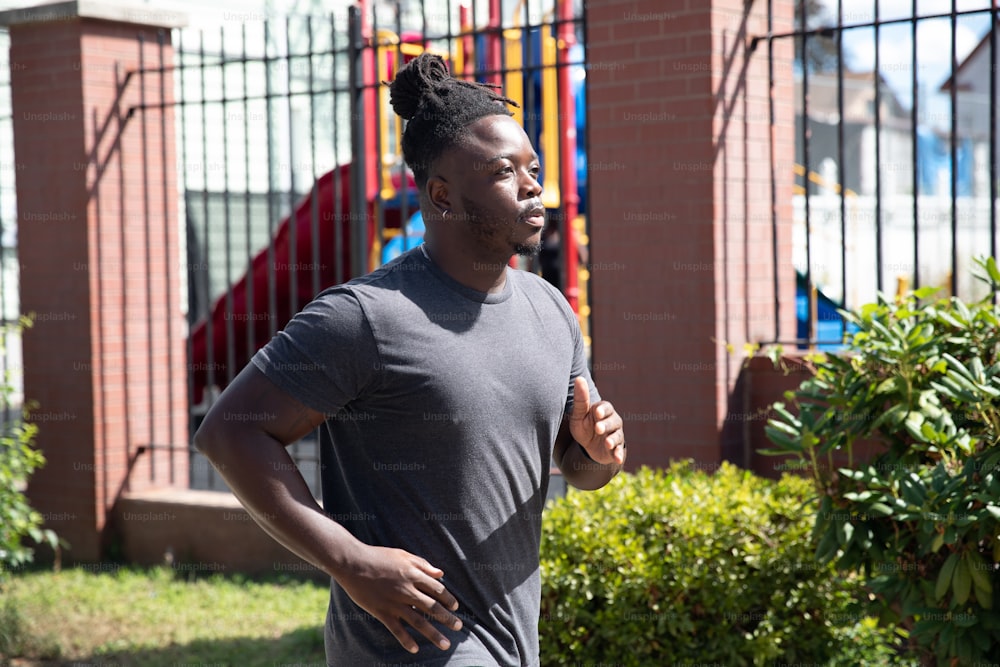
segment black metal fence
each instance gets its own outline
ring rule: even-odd
[[[408,227],[418,205],[398,149],[401,127],[388,105],[388,92],[379,82],[390,79],[400,63],[426,49],[446,56],[455,75],[503,84],[506,94],[522,102],[519,118],[555,174],[563,136],[553,130],[554,119],[565,117],[552,72],[571,66],[582,69],[582,48],[576,60],[555,57],[556,33],[568,21],[557,18],[550,3],[525,0],[508,16],[500,16],[501,2],[438,2],[372,3],[366,16],[358,8],[327,16],[294,16],[226,26],[215,32],[181,30],[174,33],[175,62],[146,64],[130,76],[153,77],[170,70],[175,86],[174,101],[145,101],[128,112],[141,123],[145,109],[171,104],[176,117],[182,220],[187,252],[183,260],[189,331],[187,345],[191,436],[215,398],[260,347],[320,290],[380,265],[394,249],[417,243]],[[314,493],[320,495],[319,439],[322,429],[292,446],[291,453]],[[225,489],[208,462],[190,446],[192,488]],[[582,17],[568,22],[582,43]],[[151,447],[188,446],[162,442]],[[553,216],[562,226],[568,223],[558,213]]]
[[[366,16],[356,10],[327,16],[294,16],[258,22],[240,20],[214,32],[181,30],[173,33],[174,63],[149,62],[128,77],[173,75],[182,228],[187,236],[185,266],[191,434],[215,395],[287,318],[319,291],[379,264],[388,245],[409,237],[408,223],[416,207],[396,145],[400,129],[377,80],[390,78],[393,66],[428,48],[446,54],[458,75],[500,83],[523,104],[522,122],[543,155],[559,154],[564,137],[543,131],[547,117],[564,115],[550,76],[564,67],[582,68],[582,55],[569,61],[552,57],[550,46],[563,22],[542,0],[525,0],[504,17],[490,13],[505,3],[496,1],[373,3]],[[794,265],[800,276],[798,345],[839,343],[844,330],[835,306],[857,307],[881,292],[933,284],[968,298],[979,294],[969,266],[974,255],[997,255],[997,28],[1000,10],[989,6],[959,11],[957,1],[933,12],[880,15],[877,2],[870,16],[845,15],[842,1],[824,21],[808,17],[802,0],[795,31],[756,37],[757,57],[768,57],[773,40],[796,39],[797,186],[794,204]],[[16,234],[9,84],[0,80],[0,160],[0,316],[5,324],[18,321]],[[13,378],[14,393],[3,398],[3,419],[19,416],[19,338],[4,331],[0,370]],[[316,436],[297,444],[292,452],[316,493],[320,493]],[[923,78],[922,47],[930,42],[951,57],[939,80]],[[872,62],[848,67],[849,43],[860,34],[873,45],[893,42],[892,61],[883,48],[872,47]],[[193,451],[190,480],[193,487],[222,488],[206,461]],[[958,40],[927,37],[925,26],[942,26],[941,35],[973,34],[978,44],[960,60]],[[152,99],[129,110],[134,122],[143,122],[144,110],[164,104]],[[582,7],[571,21],[579,43],[584,38]],[[6,33],[0,31],[0,58],[7,59]],[[158,443],[151,446],[186,447],[185,443]],[[575,223],[552,215],[563,227]]]
[[[826,17],[809,17],[807,2],[798,2],[798,24],[793,32],[757,37],[756,44],[783,39],[796,39],[796,173],[794,261],[799,277],[797,344],[839,344],[846,329],[835,307],[853,308],[874,300],[877,294],[931,285],[968,299],[982,296],[986,289],[972,278],[973,257],[997,254],[997,10],[984,1],[982,8],[959,11],[957,2],[935,4],[935,11],[919,13],[917,1],[905,14],[884,15],[875,1],[871,15],[847,15],[840,1]],[[940,80],[923,76],[929,69],[926,47],[950,52],[950,63]],[[849,43],[867,44],[873,60],[848,67]],[[959,60],[959,34],[974,34],[979,44],[963,59]]]

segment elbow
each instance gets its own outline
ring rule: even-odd
[[[212,411],[210,411],[199,426],[193,437],[193,444],[197,451],[211,460],[217,455],[221,440],[223,439],[219,437],[219,429]]]
[[[566,480],[567,484],[580,491],[595,491],[607,485],[614,476],[614,473],[607,475],[584,475],[564,476]]]

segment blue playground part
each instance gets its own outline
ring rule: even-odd
[[[844,350],[848,346],[843,342],[845,335],[845,322],[837,310],[843,307],[820,290],[817,290],[817,321],[814,339],[820,342],[814,346],[818,350],[835,352]],[[797,328],[797,338],[804,341],[808,335],[808,302],[805,277],[797,272],[796,306]],[[858,331],[858,327],[852,323],[846,323],[846,332],[848,339]],[[804,349],[809,346],[800,343],[800,349]]]
[[[401,233],[393,238],[383,247],[382,256],[382,263],[384,264],[399,256],[403,253],[422,244],[424,240],[425,227],[421,212],[419,210],[409,218],[405,227],[406,234]]]

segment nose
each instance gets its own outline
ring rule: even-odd
[[[525,178],[523,182],[522,189],[523,199],[539,198],[543,190],[543,187],[537,176],[533,175],[530,170],[525,170]]]

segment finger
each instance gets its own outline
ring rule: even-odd
[[[418,644],[400,622],[396,619],[391,619],[388,621],[384,620],[382,621],[385,626],[403,647],[406,650],[411,653],[417,653],[419,648]]]
[[[622,430],[616,430],[603,439],[603,444],[607,451],[615,462],[623,463],[625,441],[624,434]]]
[[[623,421],[620,415],[611,408],[611,412],[605,412],[604,418],[595,418],[595,433],[598,435],[610,434],[623,428]]]
[[[579,420],[585,418],[591,409],[590,402],[589,387],[586,379],[581,376],[577,376],[574,380],[574,400],[572,417]]]
[[[433,578],[438,579],[444,576],[443,570],[431,564],[424,558],[411,554],[413,560],[413,564],[424,573]]]
[[[436,604],[443,609],[453,611],[457,610],[459,604],[457,600],[447,589],[444,584],[437,580],[429,582],[418,582],[416,585],[418,590],[426,594],[428,598],[424,606],[430,614],[430,609]],[[444,624],[451,625],[458,619],[449,613],[449,620]],[[462,624],[458,621],[459,625],[454,629],[459,629]]]
[[[430,599],[428,599],[417,606],[417,609],[442,625],[456,631],[462,629],[462,621],[440,603]]]
[[[624,444],[624,435],[621,430],[617,430],[605,436],[595,440],[591,446],[587,448],[587,452],[591,459],[598,464],[623,463],[624,459],[624,452],[620,451]]]
[[[417,610],[409,607],[408,607],[404,609],[402,618],[418,632],[429,640],[442,650],[447,650],[450,646],[450,641],[426,618]]]

